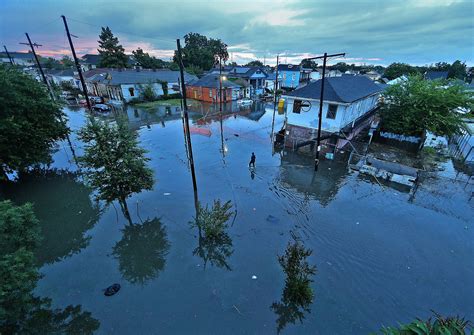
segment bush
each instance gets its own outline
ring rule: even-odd
[[[157,99],[157,96],[155,92],[152,84],[148,84],[144,85],[141,93],[140,96],[143,101],[147,101],[148,102],[153,101]]]
[[[227,227],[226,223],[229,219],[232,214],[229,212],[232,206],[231,201],[227,201],[227,202],[221,205],[220,200],[215,200],[213,205],[210,210],[207,204],[206,207],[202,207],[201,204],[198,204],[198,214],[193,223],[194,226],[198,227],[203,230],[206,238],[218,237],[224,232]]]

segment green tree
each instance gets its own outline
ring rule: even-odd
[[[431,317],[426,321],[418,319],[408,324],[402,325],[396,328],[394,327],[384,327],[382,330],[382,334],[387,335],[458,335],[465,335],[469,334],[469,327],[473,331],[471,323],[463,318],[457,316],[455,317],[444,317],[434,312],[435,317],[434,322]]]
[[[98,51],[101,57],[99,66],[106,68],[124,68],[128,67],[128,58],[125,54],[125,51],[123,47],[119,42],[118,38],[114,36],[112,32],[109,27],[103,27],[99,36],[99,47]]]
[[[303,58],[300,65],[305,68],[310,68],[308,69],[316,70],[318,65],[314,60],[304,59]]]
[[[63,56],[60,62],[62,63],[63,68],[72,68],[75,64],[71,57],[67,56]]]
[[[244,66],[253,67],[262,67],[265,65],[260,61],[258,60],[254,60],[249,62]]]
[[[145,164],[150,160],[145,156],[146,150],[139,147],[136,133],[130,131],[125,122],[121,119],[114,125],[90,117],[86,125],[79,132],[79,138],[85,143],[84,156],[79,159],[82,166],[86,168],[86,178],[91,187],[98,191],[97,199],[104,200],[107,204],[118,200],[127,219],[132,224],[126,201],[128,197],[143,190],[151,190],[153,185],[153,172]]]
[[[212,208],[201,206],[198,202],[197,215],[191,225],[198,228],[199,242],[198,247],[193,251],[193,255],[197,255],[204,260],[204,268],[209,261],[213,265],[231,270],[230,266],[228,265],[227,260],[233,253],[232,244],[232,240],[226,232],[228,227],[227,222],[230,218],[232,214],[230,210],[232,206],[230,200],[223,204],[219,200],[215,200]]]
[[[142,67],[146,69],[156,69],[163,68],[165,64],[164,61],[161,60],[144,52],[140,47],[136,51],[132,51],[132,53],[136,62]]]
[[[63,310],[50,308],[51,300],[35,297],[33,291],[40,276],[35,264],[33,252],[41,238],[37,220],[34,214],[32,205],[15,206],[9,201],[2,201],[0,207],[0,334],[58,334],[62,333],[73,334],[91,334],[99,328],[99,322],[87,312],[82,312],[80,306],[69,306]]]
[[[310,285],[313,282],[312,277],[316,272],[316,267],[309,264],[307,258],[312,255],[312,250],[306,249],[302,243],[296,239],[288,244],[284,255],[278,256],[278,260],[286,276],[285,283],[285,287],[282,294],[282,298],[280,302],[275,302],[270,306],[278,316],[277,321],[277,331],[278,333],[285,328],[288,323],[295,323],[298,319],[301,323],[305,314],[310,312],[309,307],[313,301],[314,295],[313,291]]]
[[[460,132],[463,123],[461,115],[455,111],[456,108],[461,107],[468,108],[470,104],[470,98],[462,86],[455,84],[448,86],[443,86],[442,81],[431,81],[423,80],[421,76],[410,76],[407,81],[388,87],[384,94],[385,103],[381,109],[382,124],[381,125],[383,130],[399,134],[421,136],[426,130],[441,136],[450,135]]]
[[[20,171],[36,164],[46,164],[51,162],[51,151],[57,141],[66,138],[69,130],[63,121],[66,117],[59,105],[53,102],[43,85],[24,73],[11,67],[0,66],[0,84],[2,88],[0,92],[0,178],[6,178],[6,173],[14,171]]]
[[[141,99],[145,101],[153,101],[157,99],[157,96],[154,90],[154,88],[152,84],[150,83],[148,84],[142,85],[142,90],[140,94]]]
[[[198,68],[202,71],[210,70],[221,58],[223,62],[226,62],[228,58],[227,45],[219,39],[208,38],[198,33],[189,33],[185,35],[185,45],[182,49],[182,58],[184,66],[188,67],[192,66]],[[175,50],[174,60],[177,64],[177,54]]]
[[[448,78],[464,80],[466,79],[467,75],[466,65],[465,62],[461,62],[460,60],[456,60],[450,67],[448,71]]]
[[[167,233],[165,228],[161,223],[159,219],[156,218],[152,220],[147,220],[141,224],[128,225],[124,228],[122,239],[114,245],[113,252],[114,257],[118,259],[120,271],[125,279],[132,283],[137,283],[142,284],[156,277],[160,271],[164,269],[166,261],[166,257],[170,248],[170,244],[167,238]]]
[[[388,79],[392,80],[399,77],[403,75],[408,75],[415,74],[417,73],[417,69],[408,64],[402,63],[392,63],[385,69],[384,76]]]

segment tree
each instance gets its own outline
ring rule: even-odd
[[[448,78],[459,79],[464,81],[467,76],[466,66],[465,62],[461,62],[460,60],[456,60],[450,67],[448,71]]]
[[[330,66],[330,69],[333,70],[338,70],[344,73],[345,72],[350,69],[352,67],[344,62],[339,62],[335,64]]]
[[[8,173],[14,171],[21,171],[33,165],[40,164],[46,164],[51,162],[51,151],[57,141],[66,138],[69,130],[63,121],[66,117],[59,105],[52,101],[43,85],[24,73],[11,67],[0,66],[0,85],[2,89],[0,93],[0,178],[6,178]]]
[[[97,199],[106,201],[107,205],[117,199],[131,225],[132,224],[126,201],[128,197],[143,190],[151,190],[153,185],[153,172],[145,165],[149,160],[145,155],[146,151],[138,146],[137,135],[129,130],[125,122],[121,119],[114,125],[90,117],[86,125],[79,132],[79,138],[85,143],[84,156],[79,158],[81,165],[86,168],[86,178],[91,187],[98,191]]]
[[[185,45],[182,49],[182,58],[184,66],[187,67],[193,66],[200,69],[202,71],[210,70],[221,58],[224,63],[228,58],[227,45],[219,39],[209,39],[205,36],[201,35],[198,33],[189,33],[185,35]],[[176,64],[177,62],[177,51],[176,51],[173,59]]]
[[[238,66],[238,64],[234,61],[230,62],[226,65],[231,66]]]
[[[50,308],[51,304],[50,299],[38,298],[32,294],[40,275],[34,261],[33,251],[37,246],[41,238],[37,220],[34,214],[32,205],[15,206],[9,201],[2,201],[0,205],[0,278],[2,278],[0,282],[0,334],[45,334],[60,333],[91,334],[99,328],[99,322],[91,316],[90,312],[82,312],[80,306],[68,306],[63,310]]]
[[[384,327],[382,330],[382,334],[387,335],[448,335],[446,334],[455,335],[463,335],[471,333],[468,329],[469,327],[473,331],[471,323],[463,318],[458,316],[452,317],[444,317],[434,312],[435,318],[434,323],[431,317],[426,321],[418,319],[408,324],[401,325],[397,328],[391,327]]]
[[[300,65],[305,68],[310,68],[308,69],[316,70],[318,65],[314,60],[304,59],[303,58]]]
[[[43,58],[41,58],[40,62],[41,62],[43,67],[49,70],[54,69],[61,69],[63,68],[61,63],[57,60],[51,57],[49,57],[45,59]]]
[[[155,57],[151,56],[147,53],[146,53],[140,48],[139,47],[136,51],[132,51],[132,53],[136,62],[142,67],[146,69],[154,69],[163,68],[165,64],[162,60],[158,59]]]
[[[250,67],[263,67],[264,65],[261,61],[257,60],[253,60],[255,61],[252,61],[246,64],[245,66]]]
[[[461,107],[468,108],[470,104],[470,97],[460,85],[456,84],[444,87],[440,81],[433,81],[423,80],[421,76],[410,76],[407,81],[388,87],[384,93],[385,103],[381,109],[381,113],[382,121],[381,126],[383,130],[399,134],[421,136],[425,131],[429,131],[437,135],[442,136],[455,134],[460,132],[463,124],[461,114],[454,112],[456,108]]]
[[[279,316],[277,320],[277,330],[278,334],[288,323],[295,323],[298,319],[301,323],[304,318],[304,314],[310,312],[309,307],[313,300],[314,294],[310,285],[313,281],[311,277],[316,273],[316,267],[309,265],[306,259],[312,254],[312,250],[306,249],[302,243],[295,239],[288,244],[284,255],[278,256],[278,260],[286,276],[285,287],[282,294],[282,298],[280,302],[274,302],[271,307],[275,312]]]
[[[73,60],[68,56],[63,56],[60,62],[62,63],[63,68],[72,68],[75,64]]]
[[[101,57],[99,66],[107,68],[124,68],[128,67],[128,58],[125,54],[125,51],[123,47],[119,42],[118,38],[114,36],[112,32],[109,27],[102,27],[102,30],[99,36],[100,40],[98,41],[99,45],[98,51]]]
[[[156,218],[152,220],[147,220],[141,224],[135,225],[129,225],[124,228],[122,239],[113,247],[113,256],[119,260],[119,268],[124,278],[132,283],[138,283],[142,284],[156,277],[160,271],[164,269],[168,252],[170,247],[165,227],[161,224],[160,220]]]
[[[399,77],[403,75],[409,75],[416,74],[417,72],[416,68],[415,68],[408,64],[402,63],[392,63],[385,69],[384,76],[388,79],[392,80]]]
[[[140,98],[145,101],[153,101],[157,99],[157,96],[154,90],[154,86],[150,83],[147,84],[143,85],[142,86],[142,90],[140,94]]]
[[[227,222],[232,215],[230,211],[232,205],[230,200],[223,204],[218,200],[215,200],[212,208],[201,206],[198,202],[197,215],[191,225],[198,228],[199,238],[199,244],[193,252],[193,255],[197,255],[204,260],[204,268],[209,261],[213,265],[231,270],[227,262],[227,258],[233,254],[232,241],[226,231],[228,227]]]

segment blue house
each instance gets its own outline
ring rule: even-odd
[[[280,83],[281,88],[286,89],[294,89],[298,87],[300,82],[300,66],[298,65],[286,64],[279,64],[278,67],[279,76],[281,79],[281,85]]]
[[[265,82],[268,76],[266,72],[260,67],[235,66],[228,71],[227,75],[229,78],[238,79],[244,81],[246,86],[250,87],[250,97],[260,96],[264,94]]]

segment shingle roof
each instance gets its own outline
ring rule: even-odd
[[[32,52],[9,52],[9,53],[12,58],[23,59],[34,59],[34,56]],[[0,58],[8,58],[8,55],[5,53],[7,52],[0,52]]]
[[[179,71],[165,70],[158,70],[154,71],[150,70],[141,70],[139,71],[131,69],[118,70],[108,69],[101,69],[100,73],[98,73],[86,79],[87,81],[104,83],[109,85],[132,84],[144,84],[162,81],[162,82],[175,83],[179,81],[180,73]],[[185,72],[184,76],[186,82],[197,78],[195,76]]]
[[[100,62],[101,59],[101,55],[99,54],[86,54],[81,57],[81,62],[84,63],[98,66]],[[127,57],[127,64],[130,65],[135,65],[136,62],[135,61],[131,55],[126,55]]]
[[[425,77],[430,80],[441,79],[447,79],[448,73],[448,71],[427,71]]]
[[[70,77],[74,76],[74,72],[76,72],[72,69],[66,69],[62,70],[52,70],[46,71],[47,76],[48,75],[61,76],[70,76]]]
[[[220,87],[219,76],[218,74],[210,74],[203,77],[196,81],[194,81],[188,86],[207,87],[214,88],[218,88]],[[229,80],[225,79],[226,80],[222,80],[222,87],[227,88],[240,88],[241,86]]]
[[[287,64],[279,64],[278,67],[278,71],[291,71],[298,72],[300,71],[300,67],[299,65]]]
[[[365,76],[346,76],[344,75],[340,77],[330,77],[325,79],[324,94],[323,100],[345,103],[349,103],[381,91],[383,89]],[[319,100],[321,87],[321,79],[286,94],[287,96],[291,96],[310,99],[315,99]]]
[[[235,66],[228,72],[229,76],[236,77],[247,78],[251,77],[254,73],[260,70],[266,77],[267,75],[263,68],[257,66],[253,67],[241,66]]]

